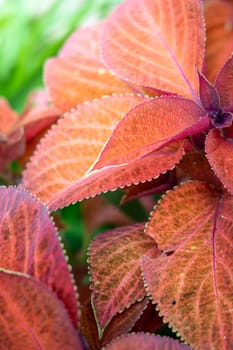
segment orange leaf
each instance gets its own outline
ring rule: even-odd
[[[72,35],[64,46],[58,58],[54,58],[47,61],[45,68],[45,80],[54,103],[61,111],[66,112],[84,101],[102,97],[104,95],[109,95],[115,93],[123,93],[132,92],[132,90],[126,83],[122,81],[114,74],[107,69],[102,60],[99,48],[99,39],[102,28],[102,23],[80,30]]]
[[[163,197],[147,225],[146,233],[155,239],[163,253],[155,259],[145,257],[143,264],[144,277],[148,292],[153,298],[165,320],[193,347],[201,350],[218,349],[230,349],[233,343],[232,329],[233,325],[232,317],[233,301],[232,286],[233,274],[232,270],[233,260],[232,214],[233,198],[228,194],[221,195],[214,187],[203,182],[191,182],[183,184]]]
[[[206,44],[206,76],[209,80],[213,82],[217,74],[220,70],[227,59],[228,59],[232,52],[233,44],[233,6],[232,2],[228,1],[228,2],[220,0],[210,0],[204,2],[205,15],[206,23],[207,39]]]
[[[26,275],[16,273],[6,270],[0,270],[0,282],[1,286],[0,297],[0,314],[1,312],[0,325],[1,329],[0,336],[0,345],[1,349],[13,350],[34,349],[46,350],[51,349],[82,350],[83,348],[75,330],[63,305],[53,292],[42,283]]]
[[[123,78],[127,78],[131,82],[155,88],[161,90],[179,94],[198,100],[198,83],[196,69],[202,70],[202,66],[204,53],[204,31],[201,2],[197,0],[179,0],[171,2],[170,0],[125,0],[107,20],[103,34],[103,54],[107,65]]]

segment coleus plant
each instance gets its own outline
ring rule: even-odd
[[[125,0],[106,21],[73,34],[61,50],[57,58],[50,59],[45,65],[45,81],[55,109],[64,114],[40,142],[25,171],[19,188],[2,188],[1,223],[3,258],[0,275],[3,284],[1,312],[9,316],[13,328],[16,316],[22,319],[23,327],[17,333],[18,345],[24,337],[23,331],[30,328],[30,337],[25,338],[31,348],[97,349],[104,347],[108,349],[231,349],[233,345],[232,328],[233,295],[232,291],[233,227],[232,211],[233,203],[232,153],[233,149],[233,94],[232,21],[233,7],[231,2],[222,0],[205,1],[193,0]],[[169,190],[156,205],[147,222],[118,228],[99,234],[89,247],[89,264],[91,279],[91,298],[81,307],[80,328],[81,339],[75,331],[77,308],[71,279],[45,206],[53,211],[99,193],[126,187],[126,200]],[[163,319],[188,345],[175,340],[141,332],[129,334],[139,317],[148,310],[148,298],[152,300]],[[8,341],[8,349],[16,348],[5,325],[2,343]],[[24,308],[27,301],[39,308],[35,315],[35,307]],[[221,14],[219,21],[212,20],[214,11]],[[38,197],[43,204],[36,200],[26,189]],[[15,305],[10,311],[8,298]],[[205,57],[205,36],[207,32],[207,44]],[[145,322],[140,330],[147,330]],[[49,304],[53,309],[47,314]]]

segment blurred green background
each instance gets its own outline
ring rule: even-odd
[[[28,92],[34,88],[42,86],[42,70],[43,64],[47,57],[56,55],[58,50],[66,39],[76,28],[97,22],[100,19],[105,17],[121,0],[12,0],[0,0],[0,96],[4,96],[8,98],[11,104],[17,111],[21,110]]]

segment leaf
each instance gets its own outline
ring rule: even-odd
[[[138,198],[155,194],[160,194],[160,193],[172,188],[172,182],[170,185],[170,178],[169,173],[166,173],[153,180],[138,184],[139,185],[132,185],[124,189],[124,193],[125,193],[121,200],[121,204],[127,203],[128,202],[134,199]]]
[[[104,225],[109,224],[114,224],[118,226],[121,225],[128,225],[132,223],[132,219],[131,219],[123,212],[116,206],[111,203],[107,202],[103,197],[100,196],[93,198],[85,200],[81,203],[80,202],[84,224],[88,234],[91,235],[95,230]]]
[[[197,349],[205,350],[214,349],[230,349],[233,343],[232,332],[233,323],[232,318],[233,299],[232,290],[232,281],[233,277],[232,266],[233,262],[232,217],[233,197],[226,193],[222,194],[211,185],[201,182],[189,182],[183,184],[163,197],[147,225],[146,233],[155,239],[163,253],[155,259],[145,257],[143,263],[143,270],[145,285],[154,302],[158,304],[158,308],[164,317],[164,321],[169,323],[190,345]]]
[[[106,328],[104,332],[102,341],[102,345],[105,345],[115,338],[116,338],[121,335],[124,334],[128,333],[132,329],[136,322],[138,320],[145,310],[147,306],[148,302],[148,298],[147,297],[142,300],[142,301],[134,303],[130,307],[126,309],[121,313],[116,314]]]
[[[1,329],[0,336],[1,349],[14,350],[27,349],[44,350],[55,349],[78,350],[82,350],[83,348],[77,336],[77,334],[63,305],[53,292],[47,288],[44,284],[37,280],[33,279],[26,275],[14,273],[6,270],[0,270],[0,282],[1,286],[0,297],[0,311],[1,315],[0,324]]]
[[[163,317],[159,316],[159,313],[155,308],[154,304],[150,301],[147,307],[138,321],[137,321],[132,330],[135,332],[141,332],[141,331],[153,333],[158,332],[163,326],[164,328],[164,323],[162,318]]]
[[[219,93],[222,107],[233,107],[233,94],[232,90],[233,80],[233,56],[226,61],[226,62],[221,70],[217,76],[215,83],[215,86]]]
[[[153,87],[160,90],[179,94],[198,100],[197,94],[198,90],[198,81],[196,72],[196,68],[202,69],[202,65],[204,53],[204,34],[201,3],[196,0],[180,0],[171,2],[170,0],[127,0],[117,8],[117,9],[107,20],[103,33],[103,52],[104,58],[108,66],[112,69],[120,76],[134,83],[149,87]]]
[[[86,302],[84,306],[83,304],[80,322],[81,323],[80,330],[87,340],[92,350],[98,350],[115,338],[123,334],[127,333],[131,330],[135,323],[141,315],[146,307],[148,302],[148,298],[145,298],[141,301],[135,303],[121,313],[116,314],[112,319],[106,328],[101,339],[99,339],[97,327],[92,307],[90,301]]]
[[[233,147],[232,138],[228,139],[221,135],[221,131],[215,129],[210,131],[207,137],[206,142],[206,151],[208,160],[213,170],[225,187],[233,194],[233,180],[232,173],[233,151]]]
[[[178,147],[171,148],[166,148],[163,150],[154,154],[153,153],[141,159],[133,161],[128,164],[121,164],[117,166],[113,166],[105,167],[97,171],[90,172],[87,177],[71,186],[65,191],[60,193],[50,201],[49,206],[52,209],[60,207],[66,203],[74,202],[83,198],[88,198],[109,190],[114,191],[119,187],[121,188],[133,184],[137,184],[141,182],[149,181],[153,178],[157,178],[160,173],[166,172],[167,169],[173,169],[175,164],[179,162],[183,154],[183,148],[181,143]]]
[[[41,143],[28,165],[23,178],[23,185],[32,192],[36,194],[41,200],[48,203],[58,196],[54,205],[49,204],[53,209],[67,205],[73,202],[101,192],[104,185],[108,187],[102,190],[111,189],[105,179],[93,189],[90,181],[87,177],[88,170],[92,167],[105,143],[117,123],[128,110],[135,105],[144,99],[140,97],[131,95],[123,96],[112,96],[80,105],[75,111],[58,121],[57,125],[51,129]],[[71,187],[75,185],[75,199],[69,195],[65,197],[63,192],[64,190],[66,194]],[[82,181],[86,181],[88,187],[84,189],[84,193],[79,193],[79,182],[82,186]],[[98,181],[102,180],[102,175],[96,177]],[[117,186],[113,182],[114,189]]]
[[[154,336],[156,335],[141,333],[136,333],[134,334],[125,335],[111,342],[106,348],[106,350],[168,350],[166,349],[173,350],[191,350],[191,348],[184,344],[180,343],[176,340],[166,337]]]
[[[100,341],[98,336],[98,332],[96,322],[93,311],[92,307],[91,302],[92,301],[88,300],[86,302],[81,305],[80,327],[80,331],[88,343],[89,346],[91,350],[99,350],[101,347]]]
[[[9,135],[13,130],[13,127],[18,117],[17,113],[12,109],[11,108],[6,99],[2,98],[0,98],[0,136],[1,134],[5,135]]]
[[[114,130],[112,135],[101,153],[99,158],[93,169],[100,169],[101,167],[123,163],[128,163],[135,159],[139,159],[153,152],[162,150],[170,144],[182,140],[187,136],[201,132],[209,127],[209,118],[203,118],[207,114],[204,110],[191,100],[179,97],[171,97],[163,96],[142,103],[136,106],[130,111],[126,115],[119,123]]]
[[[87,100],[95,98],[99,98],[105,95],[133,92],[132,90],[126,83],[122,81],[114,74],[108,70],[104,64],[100,54],[99,43],[99,39],[102,29],[102,23],[83,29],[79,30],[72,35],[62,49],[58,58],[49,59],[45,66],[45,81],[55,106],[59,108],[61,111],[66,112]]]
[[[16,159],[22,155],[24,153],[25,149],[25,141],[22,129],[18,129],[7,137],[7,138],[8,139],[3,142],[2,143],[0,139],[0,171],[4,169],[7,165],[10,162]]]
[[[220,109],[220,99],[218,93],[213,85],[206,79],[204,75],[199,72],[198,71],[199,81],[199,92],[200,96],[203,106],[207,111],[208,112],[213,112],[217,111],[217,113]]]
[[[25,273],[44,283],[52,289],[63,302],[67,308],[74,324],[76,327],[77,321],[77,302],[73,282],[60,244],[57,236],[57,232],[46,208],[37,200],[28,193],[20,189],[12,187],[0,187],[0,248],[1,252],[0,259],[0,267],[14,271]]]
[[[207,35],[206,48],[206,75],[209,80],[213,82],[217,74],[231,54],[233,45],[233,28],[232,23],[233,9],[233,5],[230,1],[214,0],[204,1],[204,11],[206,23],[206,31]]]
[[[28,97],[26,102],[26,106],[17,123],[16,122],[16,126],[20,127],[24,127],[25,132],[25,136],[28,142],[40,132],[51,125],[51,124],[57,120],[60,114],[60,111],[52,105],[46,90],[39,90],[31,93]]]
[[[92,292],[93,304],[100,329],[100,334],[112,318],[115,315],[144,297],[145,293],[141,277],[140,263],[142,255],[157,256],[159,253],[153,240],[144,234],[143,229],[143,225],[139,224],[137,225],[127,226],[108,231],[98,235],[91,245],[89,251],[89,259],[93,293]]]
[[[201,152],[190,152],[185,154],[178,166],[178,174],[180,170],[190,177],[189,178],[189,179],[201,181],[205,181],[211,184],[213,184],[217,187],[221,188],[221,183],[211,168],[209,163],[204,152],[200,151]],[[181,179],[182,181],[182,176]]]

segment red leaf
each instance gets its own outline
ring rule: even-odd
[[[25,109],[16,124],[19,127],[24,127],[25,131],[25,136],[28,141],[32,139],[33,137],[56,121],[60,114],[60,112],[58,109],[51,105],[51,101],[50,101],[46,90],[40,90],[30,94],[27,100]]]
[[[131,305],[145,296],[145,292],[141,277],[140,263],[142,255],[157,256],[159,252],[154,241],[143,233],[143,225],[132,225],[104,232],[97,237],[91,244],[89,252],[89,260],[93,291],[93,303],[96,315],[100,328],[100,334],[112,318],[115,315]]]
[[[211,166],[218,177],[227,189],[233,194],[233,187],[232,166],[232,162],[233,146],[232,139],[228,139],[222,136],[221,135],[221,131],[215,129],[210,131],[207,137],[206,142],[206,149],[207,157],[209,161]]]
[[[139,333],[125,335],[115,340],[106,347],[106,350],[169,350],[191,350],[191,348],[184,344],[180,343],[176,340],[169,338],[165,337],[155,336],[151,334]]]
[[[196,0],[179,0],[171,2],[170,0],[128,0],[122,3],[113,14],[107,20],[103,34],[103,43],[104,57],[106,62],[117,74],[135,83],[147,86],[197,99],[198,83],[196,68],[202,69],[202,65],[204,52],[204,34],[201,3]]]
[[[132,92],[131,88],[124,82],[106,68],[101,57],[99,47],[99,38],[102,31],[102,24],[98,24],[88,28],[82,29],[73,34],[68,40],[61,51],[60,57],[48,60],[45,67],[45,80],[54,103],[61,111],[65,112],[85,101],[115,93],[123,93]]]
[[[178,177],[180,177],[181,175],[181,181],[184,174],[179,174],[181,169],[187,176],[188,174],[189,178],[189,179],[201,181],[205,181],[218,187],[221,188],[221,183],[211,168],[209,163],[204,152],[200,151],[201,152],[190,152],[184,155],[184,156],[178,166]]]
[[[123,334],[125,334],[129,332],[143,313],[147,306],[148,302],[148,298],[144,298],[142,301],[138,302],[135,303],[121,313],[116,314],[106,328],[104,332],[102,342],[101,340],[102,345],[106,345],[107,343]]]
[[[0,297],[0,311],[1,315],[0,324],[1,329],[0,338],[1,349],[13,350],[30,349],[46,350],[51,349],[82,350],[83,348],[63,304],[57,299],[55,294],[42,283],[25,275],[13,273],[6,270],[0,272],[0,282],[1,286]]]
[[[147,182],[138,184],[139,185],[132,185],[124,189],[124,193],[125,193],[121,200],[121,204],[127,203],[128,202],[134,199],[146,196],[160,193],[172,188],[172,183],[171,185],[169,181],[169,177],[170,177],[168,173],[166,173],[157,178]]]
[[[1,134],[5,135],[9,135],[13,130],[13,127],[18,117],[17,113],[12,110],[6,99],[2,98],[0,98],[0,136]]]
[[[220,109],[220,100],[219,95],[215,88],[206,78],[202,73],[198,72],[199,80],[199,92],[202,103],[206,111],[219,111]]]
[[[54,209],[84,198],[116,187],[115,180],[112,179],[110,184],[106,179],[102,180],[102,175],[94,174],[94,180],[97,177],[96,185],[92,185],[91,181],[87,176],[88,170],[92,167],[105,143],[117,123],[125,113],[135,105],[144,99],[137,96],[127,95],[125,96],[118,96],[108,97],[78,106],[78,108],[70,114],[58,121],[58,124],[51,129],[41,143],[31,160],[24,174],[23,181],[25,186],[31,191],[35,193],[45,202],[49,203],[50,207]],[[76,189],[73,191],[72,185]],[[108,171],[106,177],[109,177]]]
[[[145,298],[141,301],[135,303],[121,313],[116,314],[112,319],[106,328],[101,339],[99,339],[97,327],[93,310],[91,305],[91,301],[86,302],[82,307],[82,310],[80,322],[81,323],[80,330],[87,340],[92,350],[98,350],[115,338],[123,334],[127,333],[131,330],[135,323],[141,315],[146,307],[148,302],[148,298]]]
[[[84,224],[87,231],[87,234],[92,235],[93,231],[102,226],[108,224],[114,224],[118,226],[123,225],[128,225],[132,223],[132,219],[131,219],[116,206],[108,202],[107,202],[103,197],[100,196],[93,198],[85,200],[81,203],[80,202]]]
[[[231,106],[232,108],[233,102],[233,93],[232,89],[233,81],[233,56],[226,61],[226,62],[221,70],[217,76],[215,83],[215,87],[216,87],[219,93],[222,107],[226,107]]]
[[[0,98],[0,171],[4,169],[7,164],[11,161],[17,158],[23,154],[25,147],[25,143],[23,131],[22,129],[15,130],[15,124],[18,118],[17,113],[13,111],[8,103],[4,98]]]
[[[233,325],[232,318],[233,296],[231,287],[233,278],[232,267],[233,262],[232,215],[233,198],[226,193],[222,196],[212,185],[199,182],[189,182],[182,185],[164,196],[148,223],[146,232],[155,239],[163,253],[156,259],[145,257],[143,265],[145,284],[149,293],[158,306],[165,321],[170,323],[173,328],[193,347],[201,350],[218,349],[230,349],[233,343],[232,330]]]
[[[0,187],[1,200],[0,203],[0,247],[1,251],[0,260],[0,266],[3,268],[27,274],[34,277],[47,285],[54,290],[58,297],[63,301],[69,312],[75,326],[77,323],[77,302],[73,284],[67,264],[57,236],[57,232],[55,227],[49,216],[47,209],[37,200],[28,193],[22,190],[11,187],[8,188]]]
[[[0,171],[4,169],[9,162],[14,160],[21,156],[24,153],[25,149],[25,140],[24,136],[23,129],[19,129],[7,136],[7,137],[2,143],[0,138]],[[0,137],[1,139],[1,134]]]
[[[220,0],[210,0],[204,2],[205,15],[206,23],[207,39],[206,44],[206,75],[209,80],[213,82],[217,74],[231,54],[233,45],[233,28],[232,24],[233,12],[233,6],[232,2],[228,1],[228,2]]]
[[[142,331],[147,332],[154,333],[164,326],[164,323],[162,318],[157,310],[155,310],[155,305],[150,301],[146,309],[143,313],[143,314],[140,318],[135,324],[132,330],[135,332],[140,332]]]
[[[209,128],[209,118],[203,118],[207,114],[204,110],[191,100],[179,97],[165,97],[156,98],[142,103],[136,106],[130,111],[126,115],[119,123],[114,130],[112,135],[100,155],[100,158],[95,165],[93,169],[99,169],[105,166],[126,163],[139,159],[151,153],[162,150],[167,146],[172,143],[182,140],[187,136],[197,133]],[[164,172],[163,168],[159,173]]]
[[[80,329],[81,334],[85,337],[85,338],[91,350],[99,350],[101,347],[100,341],[98,336],[98,332],[96,322],[91,303],[91,300],[87,300],[84,304],[81,305],[80,327]]]

